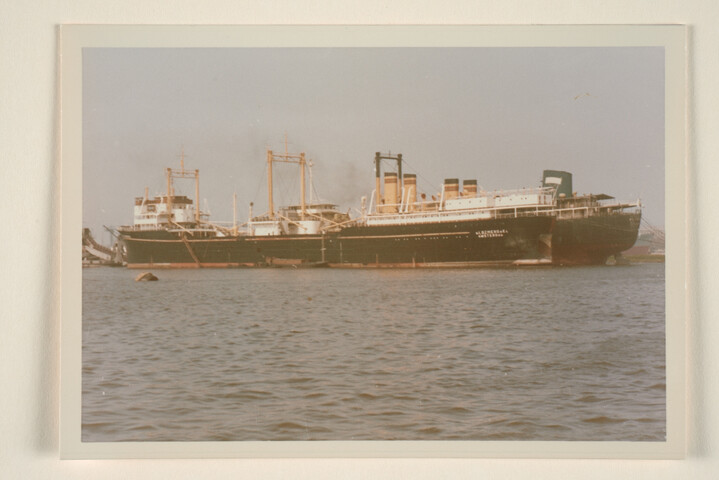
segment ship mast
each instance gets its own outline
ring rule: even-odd
[[[307,162],[310,189],[309,194],[309,202],[310,206],[314,203],[313,194],[314,187],[313,185],[312,170],[313,162],[312,164],[312,159],[309,159],[308,164]]]
[[[166,204],[167,212],[168,223],[172,223],[172,169],[168,167],[167,169],[166,167],[167,188]]]
[[[275,216],[274,212],[273,191],[273,175],[272,171],[274,162],[295,163],[300,166],[301,207],[301,220],[305,220],[306,212],[305,189],[305,170],[306,164],[305,153],[295,154],[288,153],[287,146],[287,140],[285,135],[285,154],[276,154],[271,150],[267,149],[268,177],[269,215],[272,220]]]
[[[168,223],[172,223],[172,211],[174,191],[173,182],[173,178],[194,178],[195,182],[195,219],[196,223],[200,224],[199,191],[199,172],[198,168],[193,171],[185,171],[184,164],[185,155],[183,146],[180,157],[181,163],[181,170],[174,170],[170,168],[166,168],[167,184],[167,203]]]

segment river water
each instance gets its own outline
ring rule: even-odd
[[[159,270],[157,282],[134,282],[137,271],[115,268],[96,268],[83,270],[82,441],[363,440],[513,440],[664,441],[666,432],[664,264],[641,264],[628,266],[559,268],[402,270],[281,269]]]

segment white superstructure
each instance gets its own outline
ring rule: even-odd
[[[154,230],[174,225],[189,227],[195,226],[197,216],[196,208],[192,200],[185,196],[171,196],[168,203],[168,196],[157,196],[151,199],[144,197],[136,197],[135,199],[133,228],[137,230]],[[207,219],[208,215],[199,212],[200,219]]]
[[[337,205],[326,203],[321,204],[304,205],[304,216],[302,212],[302,205],[295,205],[282,208],[271,217],[267,215],[251,219],[247,224],[248,234],[255,236],[294,235],[313,235],[320,234],[325,230],[348,221],[350,215],[339,211]]]

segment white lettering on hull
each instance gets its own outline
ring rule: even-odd
[[[481,230],[474,233],[480,238],[500,238],[505,236],[509,231],[505,229],[495,229],[491,230]]]

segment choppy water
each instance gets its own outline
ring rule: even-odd
[[[621,267],[556,268],[489,270],[286,270],[282,269],[236,270],[156,271],[161,281],[134,283],[137,271],[107,268],[87,269],[83,271],[83,356],[82,435],[84,441],[318,440],[665,440],[664,265],[647,264]]]

